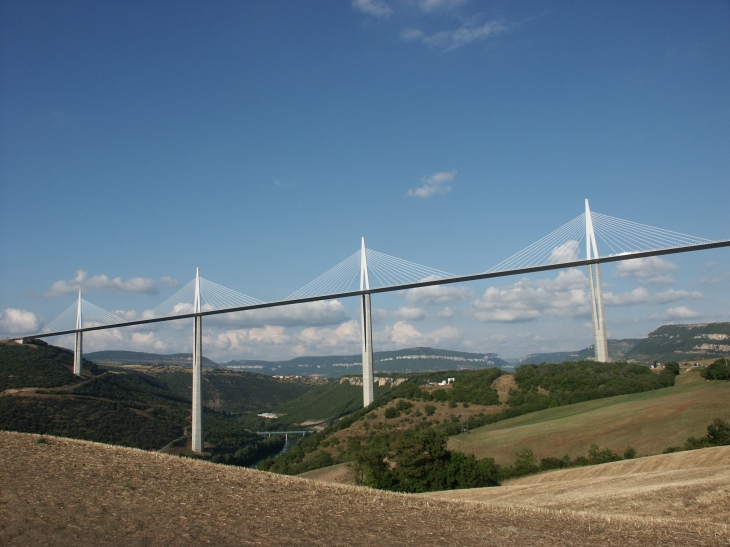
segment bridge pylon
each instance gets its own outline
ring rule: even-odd
[[[373,372],[372,322],[370,293],[366,292],[360,295],[361,301],[361,329],[362,351],[363,391],[363,406],[366,407],[374,401]],[[365,243],[363,236],[362,240],[361,253],[360,291],[370,291]]]
[[[192,440],[192,451],[198,453],[204,453],[203,418],[202,391],[202,324],[200,290],[200,282],[199,269],[196,268],[194,311],[193,348],[192,357],[192,422],[191,426]]]
[[[79,289],[78,299],[76,325],[74,352],[73,365],[73,374],[79,376],[82,374],[83,348],[83,334],[81,330],[82,326],[82,293]]]
[[[609,362],[607,344],[607,340],[600,268],[600,264],[588,264],[588,276],[590,287],[590,294],[594,340],[595,361],[599,362]],[[586,260],[599,257],[597,249],[596,241],[590,209],[588,200],[586,199],[585,204],[586,238]]]

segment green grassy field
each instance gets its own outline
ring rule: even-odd
[[[508,464],[514,461],[515,452],[524,448],[533,449],[536,458],[569,456],[574,457],[585,454],[592,443],[620,454],[630,445],[641,455],[662,453],[668,446],[682,446],[688,436],[703,437],[706,433],[707,425],[715,418],[730,419],[730,382],[703,380],[696,371],[678,376],[676,386],[657,390],[590,401],[539,411],[488,425],[450,439],[448,449],[474,454],[478,458],[493,457],[498,464]]]

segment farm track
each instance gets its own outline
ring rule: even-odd
[[[727,525],[696,522],[689,513],[686,519],[630,518],[611,514],[545,507],[442,500],[421,496],[394,494],[355,487],[329,484],[101,444],[50,437],[41,445],[37,435],[0,432],[0,544],[10,546],[43,545],[66,546],[85,544],[98,546],[187,545],[420,545],[498,546],[669,545],[726,545],[730,535]]]

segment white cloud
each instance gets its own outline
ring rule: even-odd
[[[698,291],[691,291],[670,289],[665,291],[653,294],[651,301],[660,304],[664,304],[684,298],[702,299],[706,296]]]
[[[665,313],[650,315],[650,319],[654,320],[669,321],[687,319],[693,319],[702,315],[698,312],[690,309],[685,306],[681,306],[679,307],[669,308]]]
[[[393,312],[392,315],[397,318],[413,320],[421,320],[428,316],[423,309],[416,307],[402,306]]]
[[[730,280],[730,272],[726,272],[718,276],[710,278],[706,277],[701,280],[701,284],[709,285],[721,283]]]
[[[134,310],[114,310],[111,312],[126,321],[133,321],[139,319],[139,314]],[[147,312],[151,314],[151,311]]]
[[[56,281],[43,296],[52,297],[75,293],[80,290],[87,292],[92,290],[111,291],[123,291],[150,294],[157,294],[162,283],[172,286],[179,286],[178,281],[166,276],[157,281],[149,278],[137,277],[123,281],[120,277],[110,278],[103,274],[93,276],[89,278],[86,271],[77,270],[76,275],[73,279]]]
[[[455,310],[447,306],[437,313],[437,316],[441,318],[445,318],[447,319],[452,318],[455,314]]]
[[[399,321],[392,326],[390,330],[390,339],[395,343],[401,345],[420,345],[423,341],[423,335],[412,325],[404,321]]]
[[[160,278],[160,282],[163,284],[173,287],[179,287],[181,283],[177,280],[169,276],[164,276]]]
[[[446,11],[451,10],[465,3],[468,0],[416,0],[415,3],[422,12],[426,13],[430,13],[438,11]]]
[[[233,329],[217,334],[209,334],[203,341],[203,348],[209,343],[222,350],[245,350],[249,349],[253,346],[267,346],[284,344],[290,340],[290,336],[285,333],[285,327],[281,326],[273,326],[267,325],[261,328],[239,329]]]
[[[648,302],[651,300],[651,296],[645,287],[639,287],[630,292],[617,294],[615,295],[611,292],[604,293],[604,304],[608,306],[626,306],[639,304]]]
[[[461,301],[475,297],[474,291],[468,287],[451,285],[432,285],[434,286],[421,287],[405,291],[405,301],[412,305],[435,305],[455,301]]]
[[[414,196],[423,198],[427,198],[433,195],[446,193],[452,189],[449,183],[453,182],[454,179],[457,172],[454,171],[449,172],[438,172],[428,177],[421,178],[422,186],[409,189],[407,193],[408,196]]]
[[[553,249],[550,256],[547,261],[548,264],[554,264],[566,262],[572,262],[578,260],[578,250],[579,242],[575,240],[570,240],[565,243]]]
[[[428,34],[419,29],[412,28],[404,29],[401,33],[401,38],[406,41],[419,41],[427,45],[442,48],[446,51],[450,51],[473,42],[484,40],[496,34],[509,30],[510,26],[502,21],[489,21],[485,23],[479,23],[477,18],[464,22],[459,29],[436,32],[432,34]]]
[[[400,321],[395,323],[392,327],[388,327],[381,333],[379,333],[379,338],[384,338],[388,339],[393,343],[399,346],[405,346],[436,345],[443,341],[453,341],[459,339],[462,335],[460,331],[453,327],[449,326],[427,333],[422,333],[410,324],[405,321]]]
[[[420,320],[429,316],[426,311],[418,307],[408,306],[402,306],[396,310],[388,310],[377,308],[372,308],[371,315],[374,322],[381,322],[389,318],[393,317],[401,319]]]
[[[633,277],[641,279],[651,283],[670,283],[674,282],[673,277],[666,275],[669,272],[675,271],[678,267],[670,261],[659,257],[658,256],[627,260],[619,262],[615,269],[614,276],[618,278],[626,278]]]
[[[661,275],[655,276],[650,278],[646,280],[646,283],[651,284],[673,284],[676,280],[670,275]]]
[[[211,316],[205,320],[213,324],[234,324],[241,327],[248,327],[268,325],[290,326],[321,326],[341,323],[347,319],[343,304],[337,300],[327,300],[252,310]]]
[[[172,353],[190,351],[192,339],[190,334],[181,338],[175,335],[165,337],[155,332],[134,331],[130,328],[115,328],[95,331],[84,332],[84,353],[107,350],[115,350],[136,351],[158,353]],[[72,349],[74,344],[73,336],[62,336],[49,343]]]
[[[168,341],[165,341],[158,338],[156,333],[150,331],[148,332],[133,332],[131,336],[131,344],[138,350],[143,348],[149,351],[158,352],[166,352],[170,349],[170,345]]]
[[[388,4],[381,0],[352,0],[352,7],[366,14],[378,17],[388,17],[392,12],[392,10]]]
[[[644,287],[639,287],[630,292],[626,293],[614,294],[610,292],[604,293],[604,303],[609,306],[626,306],[646,303],[650,302],[658,304],[664,304],[686,298],[701,299],[705,297],[701,292],[695,291],[677,290],[671,289],[651,295]]]
[[[342,324],[335,328],[320,328],[312,327],[303,329],[298,335],[297,338],[303,345],[321,350],[326,349],[327,351],[352,350],[353,346],[360,343],[360,324],[356,321],[352,320]]]
[[[0,311],[0,332],[8,334],[33,334],[39,332],[43,325],[43,319],[39,316],[29,311],[12,308],[8,308]]]
[[[524,279],[505,287],[489,287],[482,297],[471,303],[471,311],[473,316],[481,322],[517,322],[535,319],[543,315],[564,316],[577,316],[589,312],[587,293],[587,278],[579,269],[572,268],[565,271],[561,271],[555,279],[545,279],[534,281]]]

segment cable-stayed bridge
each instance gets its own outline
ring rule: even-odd
[[[371,294],[583,266],[587,266],[593,324],[595,356],[597,361],[608,362],[605,320],[601,281],[600,264],[652,256],[681,253],[730,246],[730,239],[710,240],[592,212],[586,199],[585,212],[529,246],[485,271],[463,275],[457,275],[367,249],[363,238],[360,249],[294,293],[283,299],[265,302],[202,278],[196,271],[196,277],[154,309],[143,313],[141,318],[128,321],[83,299],[80,291],[78,299],[40,332],[23,338],[36,338],[75,334],[74,373],[81,375],[83,332],[192,318],[194,322],[193,351],[193,380],[192,449],[197,452],[203,452],[203,436],[201,384],[202,376],[202,318],[206,316],[290,305],[308,302],[351,297],[360,297],[364,407],[373,401]],[[599,246],[606,254],[599,254]]]

